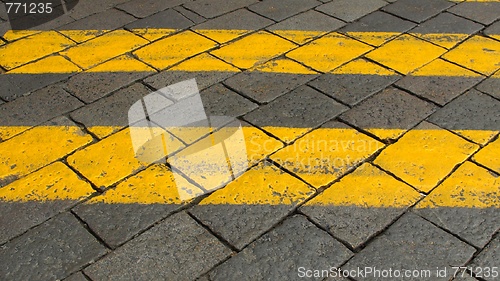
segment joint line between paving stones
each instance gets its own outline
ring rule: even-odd
[[[107,248],[108,252],[110,250],[113,250],[113,248],[108,245],[90,226],[79,216],[72,210],[70,212],[89,233],[97,239],[100,244]]]
[[[234,246],[228,241],[219,233],[218,233],[214,230],[213,230],[207,225],[200,220],[195,216],[188,210],[186,212],[192,219],[196,221],[196,223],[202,227],[213,236],[217,238],[224,246],[228,247],[231,251],[235,252],[239,252],[237,248]]]

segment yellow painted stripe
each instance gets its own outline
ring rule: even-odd
[[[310,38],[319,34],[309,31],[261,31],[253,33],[249,30],[190,30],[178,32],[171,29],[137,29],[132,31],[118,30],[102,34],[91,31],[41,31],[0,46],[0,66],[8,70],[4,75],[14,74],[71,73],[80,71],[95,72],[117,72],[170,70],[193,71],[220,71],[237,72],[243,69],[281,73],[337,72],[340,67],[354,59],[364,56],[384,66],[384,72],[396,71],[405,74],[416,71],[440,57],[485,75],[489,75],[500,68],[500,42],[489,38],[476,35],[470,38],[468,34],[403,34],[387,32],[352,32],[345,35],[335,32],[325,34],[321,33],[319,38]],[[446,76],[477,76],[477,74],[460,68],[439,65],[424,71],[417,71],[415,75]],[[373,70],[366,65],[359,64],[343,69],[344,74],[372,74]],[[301,64],[301,67],[290,61],[281,61],[279,66],[269,67],[268,62],[283,55]],[[117,58],[128,57],[126,63],[117,63]],[[459,46],[450,50],[446,49],[460,43]],[[116,62],[110,66],[109,60]],[[69,40],[64,34],[75,41]]]

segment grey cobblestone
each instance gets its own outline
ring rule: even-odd
[[[117,8],[125,11],[139,18],[144,18],[159,12],[191,1],[192,0],[165,0],[161,1],[153,0],[147,0],[139,1],[133,0],[116,6]]]
[[[478,90],[488,94],[498,99],[500,99],[500,72],[499,72],[488,78],[477,86],[476,87]]]
[[[498,280],[498,277],[489,276],[485,276],[485,268],[488,267],[490,268],[490,272],[492,267],[498,267],[498,258],[500,255],[500,236],[497,235],[497,237],[491,241],[491,243],[472,261],[471,266],[476,277],[479,277],[487,281]],[[477,274],[481,271],[480,276]],[[483,269],[478,269],[477,267],[481,268]]]
[[[316,8],[317,10],[325,13],[340,19],[347,22],[351,22],[381,8],[387,4],[387,2],[380,0],[341,0],[337,1],[332,1],[328,3],[322,5]]]
[[[144,80],[145,83],[156,89],[160,89],[172,84],[195,78],[198,86],[199,90],[205,89],[222,81],[227,78],[232,76],[237,73],[231,72],[216,71],[212,72],[197,72],[175,71],[163,71],[159,73],[145,79]]]
[[[149,28],[158,28],[181,29],[185,29],[193,25],[193,22],[188,19],[176,10],[172,9],[166,10],[139,20],[132,22],[124,27],[128,29]]]
[[[420,23],[426,20],[448,8],[454,4],[445,0],[421,0],[417,1],[413,0],[399,0],[383,8],[383,10],[396,15],[412,21]]]
[[[273,21],[258,15],[245,9],[240,9],[229,13],[202,23],[194,27],[193,29],[226,29],[249,30],[257,30],[269,25],[273,23]]]
[[[321,4],[322,3],[315,0],[265,0],[248,7],[251,10],[275,21],[281,21],[284,19],[310,9]]]
[[[450,12],[483,24],[488,25],[492,23],[496,20],[500,18],[500,2],[463,2],[447,10]]]
[[[250,5],[258,1],[256,0],[234,0],[230,1],[220,0],[198,0],[200,1],[195,1],[187,3],[184,6],[189,9],[206,18],[213,18],[218,16]]]
[[[217,84],[212,86],[201,92],[201,96],[204,106],[205,110],[208,115],[215,116],[228,116],[235,117],[240,116],[258,107],[257,105],[225,87],[221,84]]]

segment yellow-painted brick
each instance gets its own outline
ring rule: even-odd
[[[316,205],[325,206],[353,206],[364,207],[391,208],[405,208],[411,206],[421,197],[419,193],[409,186],[397,180],[369,163],[364,163],[353,172],[345,177],[337,183],[334,184],[312,200],[307,203],[306,206],[312,206]]]
[[[499,173],[500,173],[500,138],[499,138],[485,147],[480,150],[474,157],[473,159],[477,162]]]
[[[85,69],[87,69],[93,66],[138,48],[148,43],[148,41],[133,34],[133,33],[123,30],[116,30],[71,48],[61,53],[61,54],[70,58],[70,60]]]
[[[56,55],[44,58],[32,63],[27,64],[8,72],[7,74],[20,74],[27,73],[25,74],[34,73],[73,73],[80,72],[82,69],[62,56]]]
[[[495,176],[488,171],[470,162],[465,162],[451,175],[429,195],[416,206],[416,208],[435,208],[439,207],[468,208],[500,208],[500,177]]]
[[[470,38],[460,45],[443,56],[446,59],[486,75],[490,75],[500,68],[500,42],[485,37],[475,36]]]
[[[363,59],[356,59],[340,67],[335,69],[331,72],[335,74],[353,74],[376,75],[382,75],[386,76],[393,75],[397,75],[394,71],[387,69],[376,64]]]
[[[401,73],[406,74],[430,62],[446,52],[446,49],[439,47],[410,35],[402,35],[369,53],[365,56]]]
[[[291,30],[273,30],[270,32],[272,32],[281,36],[298,44],[303,44],[312,40],[315,38],[327,33],[326,31],[312,31]]]
[[[91,195],[94,191],[91,186],[80,178],[69,168],[61,162],[56,162],[10,184],[3,188],[0,188],[0,201],[11,202],[20,202],[37,201],[41,202],[59,200],[73,200],[78,201]]]
[[[290,50],[296,46],[296,45],[275,35],[273,35],[267,32],[262,31],[250,35],[212,52],[212,54],[238,67],[246,69],[251,68],[258,64],[261,64]]]
[[[344,33],[351,37],[355,38],[363,42],[370,44],[370,45],[379,46],[388,41],[401,34],[402,33],[394,32],[348,32]]]
[[[239,72],[239,69],[207,53],[203,53],[198,55],[179,64],[169,69],[175,71],[210,71],[233,72]]]
[[[36,34],[42,32],[38,30],[8,30],[2,36],[5,40],[10,41],[10,42],[21,38]]]
[[[389,171],[419,190],[425,192],[429,192],[443,179],[451,172],[454,167],[464,161],[479,148],[478,146],[432,124],[425,122],[422,124],[405,134],[398,142],[389,146],[376,158],[374,163]]]
[[[363,54],[371,50],[372,47],[337,33],[333,33],[320,38],[313,41],[288,53],[287,56],[319,71],[327,72]]]
[[[150,41],[154,41],[171,34],[176,32],[178,30],[174,29],[170,29],[150,28],[146,28],[144,29],[132,29],[131,31],[136,34],[141,36]]]
[[[73,40],[79,43],[81,43],[87,41],[105,33],[109,32],[111,30],[60,30],[62,31],[58,31]]]
[[[204,29],[202,30],[196,30],[196,32],[205,36],[219,43],[225,43],[249,33],[253,31],[249,30],[226,30],[208,29]]]
[[[133,72],[131,71],[138,72],[155,72],[155,70],[142,62],[130,56],[126,55],[122,55],[98,65],[88,70],[87,72]]]
[[[268,62],[250,69],[250,71],[266,72],[273,73],[277,73],[300,74],[318,74],[318,73],[294,61],[287,58],[277,58],[279,59],[274,59]]]
[[[431,42],[443,47],[449,49],[453,47],[464,40],[468,37],[469,37],[469,34],[465,34],[455,33],[452,34],[448,33],[429,33],[425,34],[417,33],[409,33],[411,34],[422,39],[424,39]]]
[[[481,77],[481,75],[469,70],[446,61],[441,59],[437,59],[411,73],[412,76],[442,76],[463,77]]]

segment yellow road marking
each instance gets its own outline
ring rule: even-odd
[[[55,31],[38,31],[34,34],[0,46],[0,65],[8,70],[7,75],[11,73],[39,74],[46,73],[68,73],[80,71],[73,63],[88,71],[105,71],[98,65],[131,52],[130,60],[123,64],[117,63],[107,71],[118,72],[144,71],[147,64],[161,70],[166,69],[188,71],[220,71],[239,72],[238,68],[281,73],[292,73],[301,74],[306,70],[290,62],[274,68],[262,65],[282,54],[315,70],[323,72],[335,71],[344,64],[363,55],[381,64],[404,74],[414,71],[441,56],[446,59],[483,74],[488,75],[500,68],[500,42],[477,35],[465,40],[470,35],[464,34],[415,34],[437,45],[411,35],[401,35],[389,32],[356,32],[347,34],[369,44],[379,46],[387,40],[391,41],[376,48],[336,32],[330,33],[299,46],[278,36],[279,29],[271,32],[261,31],[241,38],[237,38],[253,31],[229,30],[212,30],[208,33],[197,30],[191,31],[184,31],[171,35],[174,29],[154,30],[159,37],[146,37],[154,31],[149,29],[130,31],[120,30],[109,32],[76,45],[70,40]],[[472,72],[456,73],[437,67],[427,71],[427,75],[454,76],[458,75],[473,76]],[[373,74],[373,70],[366,64],[351,65],[350,72],[360,74]],[[70,61],[53,65],[48,57],[58,54],[67,57]],[[307,38],[311,37],[311,31],[293,31],[287,30],[286,35]],[[439,46],[449,47],[450,42],[462,44],[449,51]],[[221,37],[228,36],[234,41],[221,44],[216,42],[226,41]],[[151,42],[138,36],[138,34],[156,42]],[[87,31],[72,31],[82,33]],[[82,40],[76,38],[77,43]]]
[[[474,160],[483,165],[491,169],[500,173],[500,139],[497,139],[497,140],[489,144],[474,156]]]

